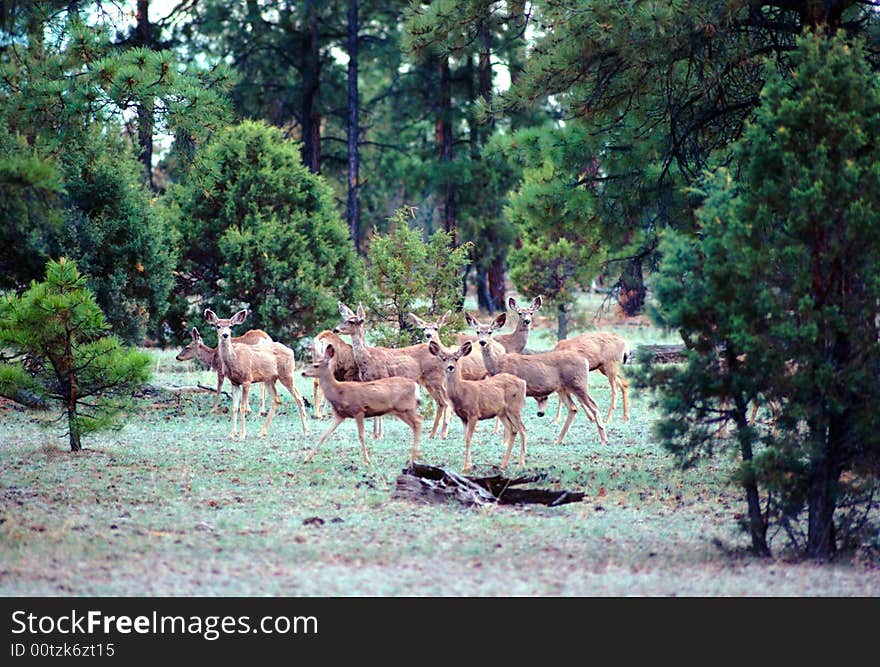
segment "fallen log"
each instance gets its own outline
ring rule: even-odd
[[[638,345],[635,357],[636,360],[644,359],[650,357],[653,363],[680,363],[685,361],[685,346],[673,344],[658,344],[656,345]]]
[[[462,475],[446,469],[417,463],[413,463],[398,476],[393,498],[443,503],[454,500],[466,505],[507,504],[542,504],[552,507],[583,500],[585,493],[560,490],[513,488],[536,481],[537,477],[521,477],[512,479],[497,475],[489,477],[471,477]]]

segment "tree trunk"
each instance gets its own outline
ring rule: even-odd
[[[811,463],[811,470],[808,485],[808,526],[807,553],[808,557],[819,560],[829,560],[836,554],[836,536],[834,522],[834,515],[836,508],[836,493],[840,471],[835,459],[834,452],[839,451],[848,428],[843,417],[836,415],[831,418],[829,427],[824,442],[824,450]]]
[[[759,557],[768,557],[772,555],[766,539],[767,523],[761,510],[759,489],[754,475],[750,474],[743,482],[743,487],[746,493],[748,515],[749,519],[749,531],[752,543],[752,552]],[[746,405],[744,401],[737,399],[735,420],[740,447],[740,451],[743,462],[749,465],[753,460],[753,451],[749,425],[746,416]]]
[[[642,255],[632,258],[628,261],[620,278],[617,300],[624,314],[629,317],[637,315],[643,310],[647,292],[644,282],[642,260]]]
[[[436,104],[435,129],[435,144],[439,160],[447,166],[453,160],[453,141],[451,91],[451,76],[448,56],[443,55],[437,58],[437,70],[439,82],[439,89]],[[456,220],[456,191],[454,182],[447,168],[447,175],[443,194],[444,208],[443,213],[445,231],[451,234],[453,246],[459,246],[458,230]]]
[[[321,118],[317,110],[320,87],[320,48],[318,10],[313,2],[307,2],[307,31],[304,45],[302,82],[303,90],[300,120],[302,127],[302,161],[312,173],[320,173],[320,130]]]
[[[153,149],[154,103],[152,99],[142,99],[138,105],[137,111],[138,121],[138,143],[140,150],[140,160],[143,166],[146,183],[151,190],[156,191],[152,167]],[[135,44],[146,49],[154,49],[152,30],[149,20],[149,0],[138,0],[136,14],[136,31]]]
[[[360,231],[359,172],[359,152],[358,148],[359,128],[358,49],[358,0],[349,0],[348,19],[348,52],[349,56],[348,71],[348,184],[347,217],[350,236],[356,251],[359,255],[361,250]]]
[[[557,336],[558,340],[563,340],[567,338],[568,334],[569,314],[572,309],[572,304],[563,302],[558,305],[557,314]]]

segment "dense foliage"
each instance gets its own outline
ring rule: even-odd
[[[198,300],[188,318],[208,307],[218,312],[233,312],[241,307],[249,308],[249,326],[265,329],[276,339],[293,344],[298,339],[311,334],[336,316],[338,300],[351,301],[359,294],[362,268],[348,239],[347,229],[334,206],[331,191],[322,178],[310,172],[301,162],[298,143],[286,140],[279,131],[262,123],[247,121],[219,132],[197,157],[189,179],[170,193],[179,208],[178,218],[182,249],[178,291],[182,298],[194,297]],[[185,322],[175,322],[175,330],[187,331]]]
[[[880,449],[876,409],[880,363],[877,322],[880,276],[880,87],[861,43],[851,44],[842,36],[808,35],[800,41],[789,77],[771,76],[762,93],[763,105],[736,150],[743,171],[737,180],[723,169],[705,184],[705,203],[698,213],[699,236],[667,235],[662,246],[664,260],[656,288],[664,324],[681,332],[689,351],[687,365],[677,369],[655,368],[647,378],[667,416],[657,424],[666,445],[684,463],[694,462],[724,447],[735,446],[742,461],[740,480],[748,492],[750,529],[756,551],[768,554],[767,525],[779,528],[811,557],[828,558],[857,535],[866,501],[876,492]],[[769,412],[773,428],[763,430],[748,420],[753,404]],[[719,436],[719,428],[729,423],[736,433],[731,440]]]

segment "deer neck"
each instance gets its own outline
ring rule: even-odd
[[[198,360],[212,368],[219,369],[221,365],[218,349],[212,348],[203,343],[199,343],[195,355]]]
[[[369,353],[365,341],[365,335],[362,328],[357,328],[351,335],[352,344],[351,345],[353,357],[358,368],[358,374],[362,380],[370,361]]]
[[[496,375],[500,370],[500,354],[498,348],[501,345],[490,340],[487,345],[481,346],[481,351],[486,369],[490,375]]]
[[[236,368],[237,364],[237,358],[231,338],[221,338],[218,343],[217,352],[221,365],[225,372]]]
[[[517,322],[517,324],[509,340],[513,346],[513,349],[520,352],[526,347],[530,329],[529,325],[524,324],[524,320],[520,317]]]

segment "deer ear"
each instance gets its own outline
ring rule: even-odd
[[[517,302],[516,301],[513,297],[509,297],[508,300],[508,309],[515,310],[517,306]]]
[[[357,314],[357,318],[363,321],[365,320],[365,310],[362,304],[358,304]]]
[[[205,320],[210,324],[216,324],[218,318],[214,312],[210,309],[205,309],[204,314]]]
[[[439,345],[435,340],[431,340],[428,345],[429,352],[434,356],[438,356],[440,351]]]
[[[350,308],[340,301],[338,303],[338,308],[340,315],[344,318],[354,317],[354,312]]]
[[[193,341],[200,341],[203,339],[202,338],[197,328],[193,327],[191,331],[191,337]]]
[[[466,320],[469,325],[473,327],[477,327],[479,324],[476,320],[470,313],[466,311],[465,314]]]
[[[465,341],[462,345],[459,351],[459,358],[462,357],[467,356],[471,353],[472,349],[472,341]]]
[[[231,320],[232,325],[235,325],[243,323],[247,317],[248,313],[248,309],[242,309],[233,316]]]
[[[413,313],[409,313],[409,316],[411,320],[416,326],[420,327],[424,327],[425,325],[423,320],[422,320]]]
[[[327,345],[324,351],[324,356],[329,359],[333,357],[335,353],[335,351],[332,344],[327,344]]]
[[[533,301],[532,306],[534,310],[540,309],[542,305],[542,298],[541,296],[537,296]]]
[[[496,317],[491,326],[493,330],[499,329],[503,327],[506,321],[506,313],[501,313]]]
[[[451,316],[452,312],[451,310],[447,310],[438,322],[438,328],[444,325],[447,321],[450,316]]]

